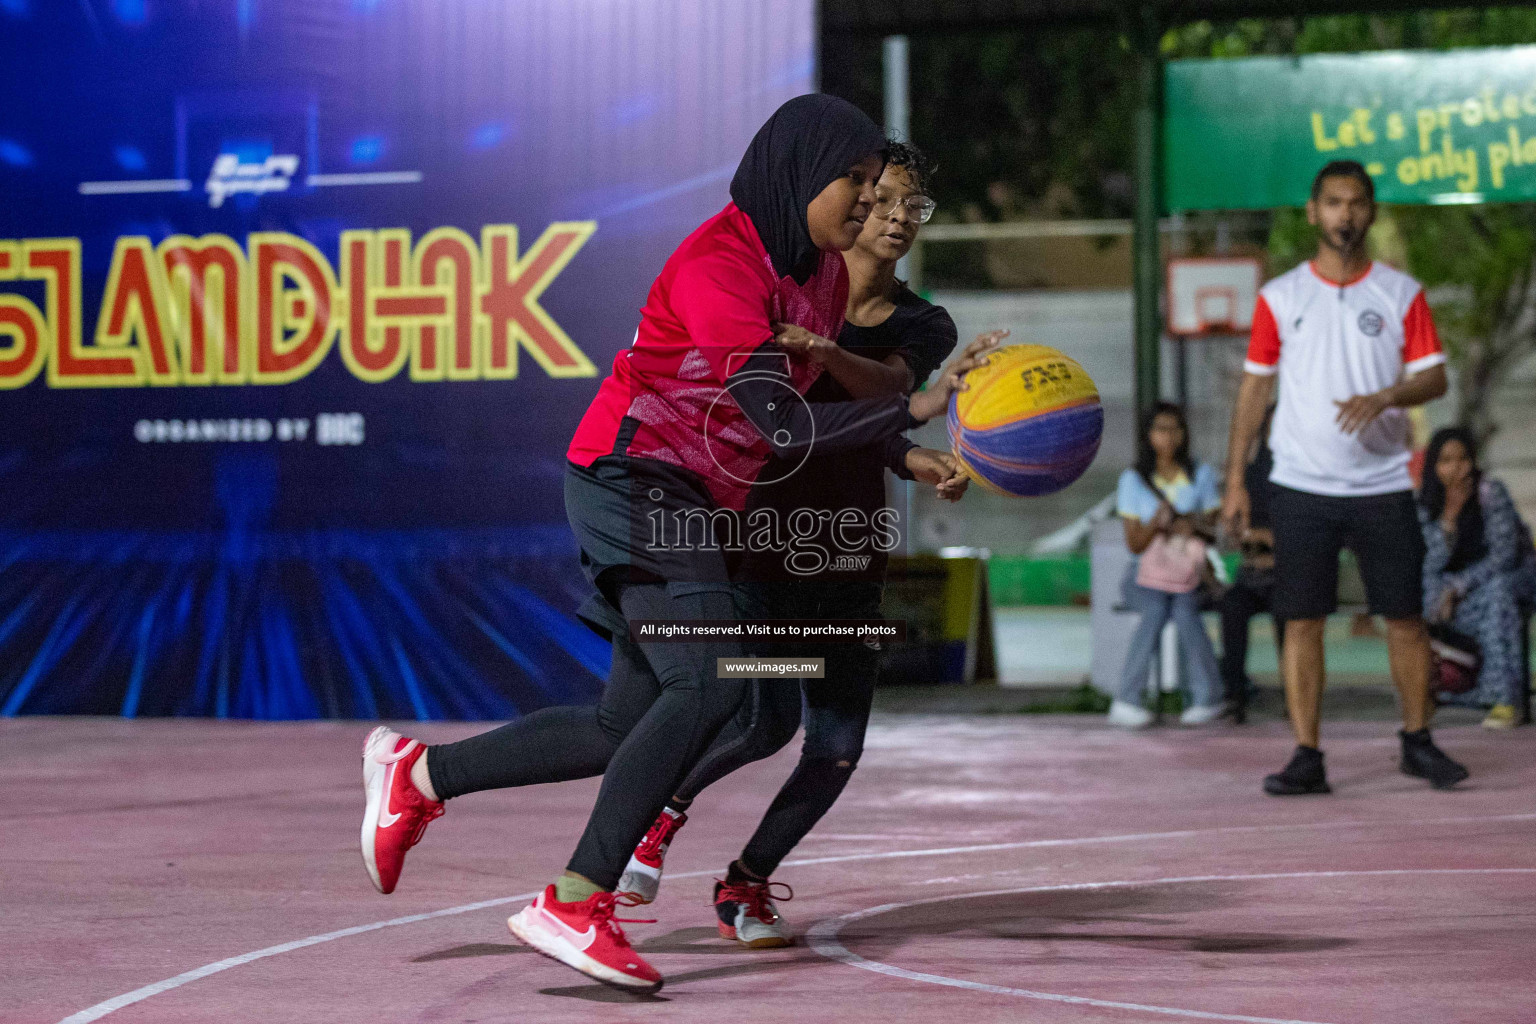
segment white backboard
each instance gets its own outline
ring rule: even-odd
[[[1244,334],[1251,328],[1253,312],[1262,277],[1260,260],[1249,258],[1188,258],[1170,260],[1167,269],[1168,329],[1171,335]]]

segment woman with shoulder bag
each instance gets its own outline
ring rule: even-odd
[[[1206,574],[1215,518],[1220,502],[1213,469],[1191,461],[1187,423],[1181,406],[1164,402],[1153,407],[1139,435],[1137,465],[1121,473],[1116,509],[1123,520],[1127,547],[1138,557],[1128,570],[1122,587],[1125,604],[1141,614],[1108,717],[1109,724],[1130,728],[1150,726],[1155,716],[1142,705],[1149,671],[1164,625],[1173,619],[1186,666],[1189,700],[1179,722],[1185,725],[1206,725],[1222,715],[1219,676],[1214,652],[1200,616],[1200,586]]]

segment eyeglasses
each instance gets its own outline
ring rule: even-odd
[[[935,201],[924,195],[913,195],[902,199],[877,197],[872,207],[872,214],[877,217],[889,217],[900,204],[904,204],[910,217],[918,224],[924,224],[930,219],[936,207]]]

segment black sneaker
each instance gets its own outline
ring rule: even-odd
[[[1332,793],[1326,778],[1322,751],[1312,747],[1298,746],[1290,761],[1283,770],[1265,778],[1263,788],[1267,794],[1280,796]]]
[[[1435,789],[1448,789],[1469,777],[1469,772],[1465,767],[1451,759],[1433,744],[1428,728],[1414,732],[1399,731],[1402,744],[1401,771],[1408,775],[1427,779]]]

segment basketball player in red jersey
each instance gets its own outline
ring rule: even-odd
[[[683,241],[651,288],[633,347],[619,354],[569,446],[565,502],[585,570],[601,598],[587,614],[610,624],[614,665],[599,705],[544,709],[481,736],[431,749],[382,727],[371,734],[363,754],[367,800],[362,839],[365,864],[380,891],[392,892],[406,853],[448,799],[473,791],[604,775],[597,802],[567,870],[508,925],[532,947],[599,981],[632,991],[656,991],[663,980],[630,946],[615,916],[615,885],[631,853],[674,789],[750,691],[752,679],[716,678],[716,659],[750,653],[738,642],[636,643],[624,626],[629,620],[682,619],[730,621],[763,616],[752,595],[732,581],[728,543],[656,543],[657,516],[730,533],[766,461],[875,446],[884,460],[928,483],[954,488],[961,474],[948,454],[909,447],[900,436],[909,426],[941,414],[960,377],[955,371],[924,392],[857,401],[809,404],[801,398],[822,371],[814,360],[789,358],[773,342],[774,324],[791,324],[826,337],[840,326],[849,288],[841,251],[853,246],[868,214],[884,161],[885,138],[875,124],[845,101],[815,94],[789,101],[759,130],[731,183],[732,203]]]

